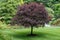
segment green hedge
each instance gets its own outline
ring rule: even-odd
[[[23,0],[21,3],[21,0],[4,0],[0,1],[0,21],[3,21],[8,24],[9,23],[10,23],[11,18],[16,14],[17,6],[21,4],[22,2],[23,4]]]

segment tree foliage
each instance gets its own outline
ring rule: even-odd
[[[18,9],[17,13],[13,19],[12,20],[12,25],[15,24],[27,26],[32,26],[43,25],[49,21],[48,18],[48,14],[46,10],[45,9],[44,5],[41,3],[40,4],[35,2],[30,3],[26,4],[25,4],[21,6],[18,7]]]

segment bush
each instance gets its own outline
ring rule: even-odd
[[[48,7],[45,7],[48,13],[49,17],[49,18],[51,21],[54,20],[54,16],[53,13],[54,15],[54,10]]]
[[[9,23],[10,23],[11,18],[14,17],[14,16],[16,13],[17,6],[22,4],[24,2],[22,1],[21,3],[21,0],[3,0],[1,1],[0,2],[0,21],[3,21],[8,24]]]
[[[0,21],[0,29],[4,29],[9,28],[9,26],[3,22]]]
[[[60,19],[55,20],[52,24],[52,25],[59,26],[60,26]]]
[[[58,4],[53,5],[54,9],[53,7],[54,11],[55,11],[54,16],[56,19],[60,18],[60,3]]]

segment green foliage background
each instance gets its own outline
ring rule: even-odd
[[[15,15],[17,10],[17,6],[21,4],[20,1],[22,0],[1,0],[0,3],[0,21],[2,21],[8,24],[9,23],[10,23],[11,18]]]

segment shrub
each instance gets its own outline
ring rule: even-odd
[[[60,19],[55,20],[52,24],[52,25],[59,26],[60,26]]]
[[[9,26],[3,22],[0,21],[0,29],[4,29],[9,28]]]
[[[60,18],[60,3],[59,4],[55,4],[54,3],[53,8],[55,12],[54,15],[56,19]]]
[[[23,1],[19,0],[3,0],[1,1],[0,2],[0,21],[3,21],[8,24],[9,23],[10,23],[11,18],[14,17],[14,16],[16,13],[17,6],[20,4],[20,5],[23,4]]]
[[[48,7],[45,7],[47,11],[49,16],[49,20],[52,21],[54,20],[54,16],[53,13],[54,15],[54,10]]]

